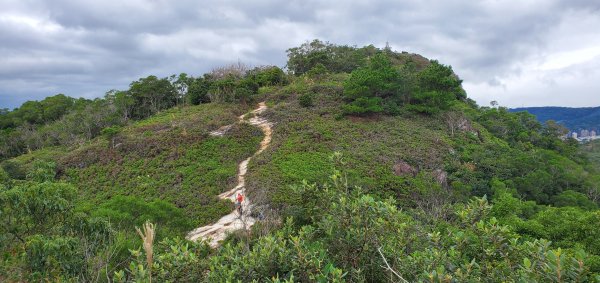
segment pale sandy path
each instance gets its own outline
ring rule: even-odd
[[[248,229],[255,223],[256,219],[250,216],[251,208],[250,202],[245,192],[245,177],[247,170],[248,162],[255,156],[259,154],[267,148],[271,141],[272,130],[271,128],[272,124],[265,119],[259,117],[260,114],[267,109],[266,103],[260,102],[258,108],[250,112],[254,116],[247,121],[244,118],[246,114],[239,116],[239,123],[247,122],[260,128],[264,132],[264,137],[260,144],[259,150],[250,157],[240,163],[237,176],[238,182],[236,186],[232,189],[219,195],[220,199],[229,199],[235,203],[235,198],[239,192],[244,196],[244,200],[242,204],[243,215],[241,215],[235,210],[229,214],[224,216],[215,223],[197,228],[190,232],[186,237],[189,240],[195,241],[201,239],[208,240],[211,247],[217,247],[227,234],[236,230],[244,229]],[[213,136],[222,136],[234,125],[228,125],[210,133]]]

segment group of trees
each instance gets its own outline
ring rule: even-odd
[[[312,76],[317,73],[351,73],[344,85],[344,96],[348,103],[342,108],[346,114],[355,115],[366,115],[376,113],[398,114],[401,106],[406,106],[409,110],[420,113],[433,114],[449,108],[453,101],[467,98],[461,86],[461,80],[455,75],[450,66],[446,66],[434,60],[419,66],[412,55],[394,52],[389,47],[378,49],[371,45],[360,48],[342,45],[341,46],[315,40],[303,44],[299,47],[288,49],[288,58],[287,67],[294,75],[301,75],[305,74]]]
[[[400,106],[406,105],[407,109],[420,113],[434,114],[449,108],[454,101],[466,98],[461,86],[461,82],[452,71],[451,67],[440,64],[436,61],[432,61],[425,69],[418,71],[410,64],[395,66],[385,53],[379,53],[372,57],[367,66],[354,70],[344,84],[344,95],[348,102],[344,107],[346,114],[361,115],[383,112],[390,114],[398,113]]]
[[[79,144],[100,135],[104,128],[125,125],[131,120],[143,119],[164,110],[175,106],[194,105],[210,102],[233,102],[248,103],[257,92],[259,87],[285,84],[286,76],[280,68],[273,66],[266,66],[249,69],[240,63],[215,69],[211,72],[196,78],[184,73],[163,78],[152,76],[140,79],[131,83],[127,91],[112,90],[106,93],[105,97],[91,100],[82,98],[76,99],[60,94],[49,97],[41,101],[28,101],[12,111],[5,109],[0,112],[0,160],[15,156],[44,147],[62,145],[69,146]]]
[[[465,109],[464,116],[478,122],[484,129],[477,129],[472,126],[462,130],[463,134],[454,137],[456,154],[449,156],[446,161],[446,169],[450,174],[449,179],[455,188],[467,186],[473,194],[481,196],[485,194],[489,195],[495,193],[491,182],[497,179],[514,190],[520,196],[528,200],[533,200],[541,204],[550,204],[557,205],[565,202],[560,196],[567,191],[580,194],[585,198],[596,199],[600,192],[596,183],[599,177],[597,170],[578,150],[579,146],[578,141],[563,138],[564,128],[552,121],[542,124],[536,120],[534,116],[525,112],[512,113],[503,108],[493,108],[483,107],[478,109]]]
[[[473,118],[482,125],[495,136],[502,139],[515,146],[525,144],[529,144],[556,151],[565,156],[569,156],[572,158],[581,159],[577,154],[578,142],[573,139],[569,139],[563,140],[558,138],[568,134],[568,129],[552,120],[548,120],[543,124],[538,121],[535,116],[527,112],[511,112],[505,107],[492,108],[486,107],[482,107]]]
[[[27,102],[22,105],[36,105],[34,106],[21,107],[0,116],[10,122],[10,126],[0,130],[0,160],[21,154],[47,146],[79,144],[98,135],[104,127],[124,123],[115,106],[111,101],[104,99],[97,99],[93,100],[69,98],[63,95],[58,95],[50,98],[60,97],[62,101],[69,103],[62,104],[60,108],[54,108],[50,105],[36,102]],[[50,112],[56,109],[61,109],[61,111]],[[38,117],[24,119],[21,117]],[[47,113],[54,113],[52,116]]]
[[[54,96],[50,96],[40,101],[28,101],[22,104],[19,108],[12,111],[5,109],[0,112],[0,129],[14,128],[27,123],[32,124],[42,124],[57,120],[70,111],[74,109],[79,109],[86,106],[87,102],[85,99],[76,99],[68,97],[63,94],[59,94]]]
[[[372,45],[360,48],[346,45],[338,45],[327,42],[323,42],[317,39],[307,42],[298,47],[291,48],[287,50],[287,54],[288,58],[287,67],[290,72],[298,76],[307,73],[315,67],[321,67],[330,72],[336,73],[343,72],[348,73],[358,68],[367,64],[369,57],[374,55],[380,51]]]

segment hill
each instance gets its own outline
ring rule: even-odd
[[[542,125],[530,114],[478,106],[468,98],[452,68],[419,55],[366,46],[361,48],[327,43],[316,40],[288,50],[288,74],[277,67],[244,68],[240,65],[226,66],[199,77],[144,78],[132,83],[129,90],[113,92],[103,99],[75,102],[64,98],[64,110],[48,116],[55,102],[31,103],[4,117],[3,135],[16,143],[4,143],[0,174],[0,281],[54,281],[179,282],[286,282],[483,281],[592,282],[600,280],[600,247],[599,172],[576,141],[560,139],[556,128]],[[245,185],[248,203],[234,221],[220,222],[221,217],[235,217],[234,204],[220,196]],[[194,227],[210,229],[242,223],[222,240],[199,228],[198,243],[184,239]],[[268,121],[270,136],[256,126]],[[259,103],[267,108],[252,113]]]
[[[509,110],[512,112],[526,111],[536,116],[539,121],[543,123],[549,120],[553,120],[563,125],[572,131],[577,131],[581,129],[600,129],[600,107],[573,108],[563,107],[526,107],[524,108],[515,108]]]

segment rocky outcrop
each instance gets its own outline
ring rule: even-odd
[[[444,188],[447,187],[447,183],[448,173],[441,169],[435,169],[432,174],[436,182],[443,186]]]
[[[411,166],[411,165],[404,161],[398,161],[393,167],[394,174],[398,176],[411,177],[415,177],[418,173],[418,169],[415,168]]]

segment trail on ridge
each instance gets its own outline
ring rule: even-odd
[[[190,232],[186,237],[188,240],[195,241],[201,239],[209,241],[209,245],[214,248],[218,246],[220,241],[224,239],[228,233],[242,229],[248,229],[256,222],[255,218],[251,216],[251,204],[245,192],[245,177],[249,161],[255,156],[261,153],[270,145],[272,133],[271,124],[268,120],[259,117],[259,115],[267,109],[265,102],[261,102],[257,108],[249,113],[254,116],[247,121],[244,119],[247,114],[239,116],[239,123],[247,122],[260,128],[264,132],[264,137],[260,144],[259,150],[250,157],[240,163],[238,168],[237,179],[237,185],[232,189],[219,195],[220,199],[228,199],[234,202],[238,193],[241,193],[244,197],[242,204],[242,216],[235,210],[224,216],[215,223],[197,228]],[[221,127],[217,130],[210,133],[213,136],[222,136],[234,125],[229,125]]]

